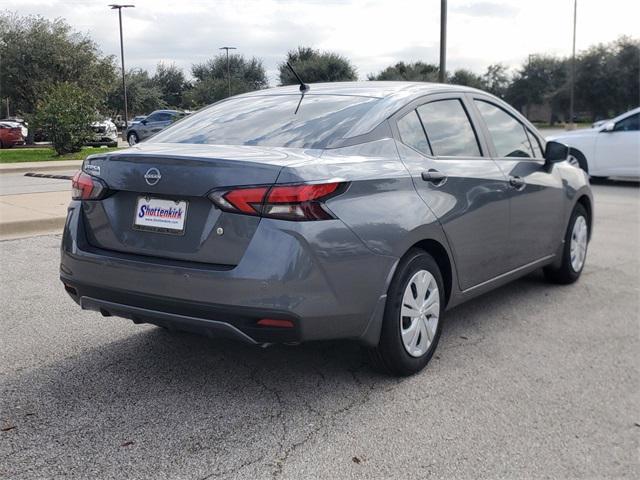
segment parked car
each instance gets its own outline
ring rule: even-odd
[[[28,136],[28,123],[24,119],[17,117],[8,117],[0,120],[0,122],[11,125],[15,127],[19,127],[21,130],[21,134],[25,140]]]
[[[93,122],[91,126],[94,133],[92,139],[87,144],[91,146],[102,146],[117,147],[118,134],[116,125],[110,119],[105,119],[105,120]]]
[[[303,96],[294,85],[235,96],[190,116],[133,148],[88,157],[73,181],[73,196],[62,240],[60,276],[66,290],[82,308],[169,328],[229,337],[254,344],[348,338],[368,346],[373,361],[395,375],[415,374],[429,362],[441,334],[445,310],[542,267],[549,281],[574,283],[583,271],[592,225],[593,200],[586,174],[566,163],[568,148],[556,142],[546,142],[534,126],[508,104],[482,91],[453,85],[395,82],[355,82],[311,85]]]
[[[549,139],[564,143],[571,147],[569,162],[573,165],[582,169],[593,177],[607,177],[611,176],[628,177],[640,177],[640,107],[625,113],[594,128],[577,130],[549,137]]]
[[[22,133],[22,129],[20,125],[14,122],[8,122],[0,121],[0,148],[10,148],[16,145],[21,145],[25,143],[25,139]]]
[[[125,133],[125,137],[129,144],[132,146],[145,139],[159,132],[184,116],[184,112],[173,110],[156,110],[138,123],[132,123]]]

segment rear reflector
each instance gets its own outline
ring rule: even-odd
[[[334,182],[322,184],[281,185],[229,189],[229,190],[212,192],[208,197],[221,209],[230,212],[296,221],[322,220],[334,218],[329,211],[324,208],[324,201],[344,191],[345,183]]]
[[[294,328],[294,324],[291,320],[271,319],[267,318],[258,320],[257,325],[265,327],[288,328]]]

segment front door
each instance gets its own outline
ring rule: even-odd
[[[511,113],[487,99],[481,98],[474,98],[474,104],[487,129],[487,135],[492,143],[494,158],[509,182],[510,214],[509,255],[509,270],[517,268],[549,256],[556,252],[564,236],[563,184],[558,169],[546,167],[540,143],[535,135]]]
[[[595,161],[595,166],[592,173],[597,176],[640,176],[640,113],[636,113],[616,122],[612,131],[602,131],[597,134]]]
[[[462,98],[449,96],[435,97],[404,114],[396,123],[400,139],[398,143],[401,157],[411,174],[417,191],[441,223],[453,254],[460,288],[464,290],[485,282],[507,271],[506,251],[508,242],[509,210],[508,189],[504,175],[493,160],[482,155],[482,148],[468,115]]]

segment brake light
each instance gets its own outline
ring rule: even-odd
[[[324,201],[344,190],[346,183],[336,182],[322,184],[280,185],[243,188],[212,192],[209,197],[220,209],[232,212],[265,217],[299,221],[322,220],[335,218],[324,206]]]
[[[72,199],[77,200],[97,200],[102,198],[107,191],[106,185],[100,180],[81,171],[78,171],[74,176],[72,180]]]

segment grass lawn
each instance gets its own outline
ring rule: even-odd
[[[119,148],[95,147],[83,147],[80,152],[58,156],[53,148],[20,148],[4,149],[0,150],[0,163],[36,162],[45,161],[68,160],[83,160],[86,156],[97,153],[104,153],[116,150]]]

